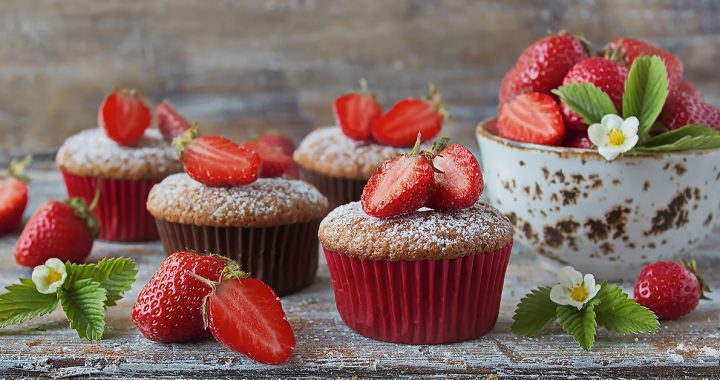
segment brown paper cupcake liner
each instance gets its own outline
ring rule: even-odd
[[[238,262],[242,270],[248,272],[251,277],[260,279],[270,285],[279,296],[287,295],[298,291],[313,283],[318,267],[318,241],[317,236],[320,220],[315,220],[310,222],[259,228],[215,227],[174,223],[156,219],[158,229],[165,253],[169,255],[175,252],[189,249],[201,252],[210,252],[228,257]]]
[[[342,205],[355,201],[359,201],[367,180],[361,180],[333,177],[300,167],[300,172],[301,178],[312,184],[324,195],[328,198],[330,210]]]

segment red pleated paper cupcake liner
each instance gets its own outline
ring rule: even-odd
[[[97,184],[101,182],[101,192],[99,202],[93,213],[98,219],[100,226],[99,238],[103,240],[122,242],[135,242],[157,240],[158,234],[154,219],[146,209],[148,194],[157,181],[148,179],[134,180],[122,180],[75,175],[67,172],[62,172],[69,197],[80,197],[90,204],[95,196]]]
[[[243,271],[249,272],[251,277],[261,279],[273,288],[279,296],[291,294],[305,288],[314,281],[318,267],[319,254],[318,249],[319,244],[317,236],[320,220],[316,220],[309,222],[258,228],[200,226],[169,222],[157,219],[157,225],[166,255],[187,249],[218,254],[231,258],[239,263]]]
[[[320,192],[328,198],[329,206],[329,211],[339,206],[355,201],[359,201],[363,190],[367,180],[362,180],[333,177],[300,167],[300,172],[301,178],[315,186]]]
[[[342,319],[351,329],[362,335],[381,341],[409,344],[436,344],[458,342],[477,338],[491,331],[498,318],[502,290],[512,244],[495,252],[473,255],[455,259],[393,262],[361,260],[324,250],[333,283],[337,308]]]

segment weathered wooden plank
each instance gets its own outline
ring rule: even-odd
[[[509,266],[498,323],[491,333],[477,340],[452,345],[420,346],[397,345],[374,341],[355,334],[344,325],[336,311],[327,267],[323,262],[314,284],[302,293],[283,298],[284,307],[299,339],[297,348],[289,364],[276,367],[260,365],[211,341],[188,344],[163,345],[146,340],[133,328],[129,313],[137,293],[163,259],[160,243],[132,244],[117,244],[97,242],[91,259],[121,255],[133,257],[139,265],[138,280],[126,298],[108,312],[108,328],[105,340],[93,343],[82,341],[69,329],[60,312],[19,326],[0,330],[0,378],[20,376],[61,378],[78,376],[124,378],[221,378],[227,376],[254,377],[396,377],[400,378],[449,376],[456,377],[496,376],[504,378],[545,377],[565,378],[569,376],[584,378],[633,377],[647,376],[716,378],[720,376],[720,300],[702,302],[696,311],[679,321],[663,323],[659,333],[625,337],[601,330],[592,352],[585,353],[555,326],[547,336],[536,339],[517,338],[510,333],[511,316],[519,299],[532,287],[554,282],[551,265],[526,252],[514,252]],[[64,191],[59,176],[48,162],[39,162],[31,173],[35,180],[31,186],[31,210],[48,199],[64,197]],[[720,288],[720,227],[715,234],[696,251],[712,287]],[[29,271],[16,266],[12,258],[15,236],[0,237],[0,287],[13,282],[20,276],[29,276]]]

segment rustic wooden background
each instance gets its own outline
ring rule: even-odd
[[[135,87],[152,103],[169,98],[191,119],[199,119],[209,130],[240,139],[244,132],[270,128],[286,131],[298,140],[314,126],[332,122],[331,101],[338,94],[354,86],[360,77],[366,77],[387,103],[400,96],[423,95],[427,81],[434,81],[445,95],[455,120],[447,132],[470,143],[475,122],[495,112],[498,82],[525,46],[550,30],[566,29],[586,36],[598,47],[613,36],[628,35],[650,40],[684,57],[687,77],[697,83],[711,101],[720,106],[720,73],[715,67],[720,58],[720,0],[585,0],[581,1],[529,0],[484,1],[474,0],[421,1],[417,0],[288,0],[258,1],[186,0],[139,0],[117,1],[73,0],[4,0],[0,2],[0,34],[0,162],[5,162],[9,155],[54,151],[68,135],[96,125],[97,108],[104,94],[114,86]]]

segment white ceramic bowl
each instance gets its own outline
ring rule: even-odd
[[[608,162],[593,150],[545,146],[515,142],[496,136],[496,118],[480,122],[476,131],[485,181],[485,195],[492,204],[510,217],[516,229],[516,241],[557,262],[571,265],[582,272],[590,272],[605,280],[630,280],[635,278],[644,264],[661,259],[673,259],[697,246],[711,231],[720,210],[720,149],[624,157]]]

